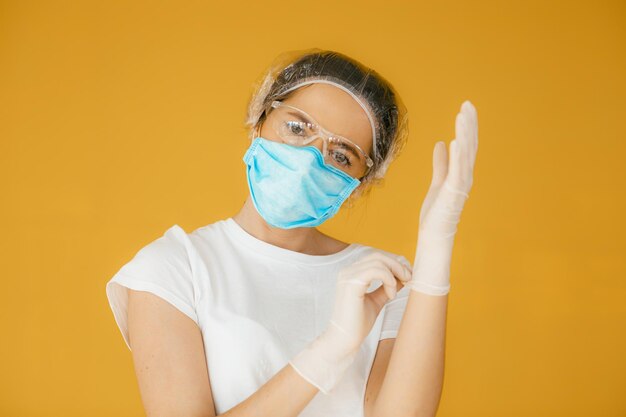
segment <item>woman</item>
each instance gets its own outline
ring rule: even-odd
[[[164,235],[142,248],[107,284],[106,291],[116,321],[132,354],[146,415],[207,416],[367,416],[416,415],[418,411],[435,412],[439,400],[443,370],[443,342],[452,240],[471,182],[477,143],[476,110],[466,101],[457,117],[457,138],[451,142],[449,164],[444,142],[435,145],[433,180],[420,214],[420,230],[414,270],[404,257],[358,243],[345,243],[322,233],[315,228],[336,214],[340,207],[380,183],[391,161],[398,155],[408,137],[406,111],[393,87],[381,76],[351,58],[335,52],[316,49],[281,55],[268,70],[249,103],[246,123],[252,142],[243,157],[250,194],[238,214],[187,233],[175,224]]]

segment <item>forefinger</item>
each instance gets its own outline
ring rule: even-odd
[[[375,252],[363,259],[363,261],[370,261],[382,263],[401,281],[405,282],[411,279],[412,275],[412,271],[395,257],[386,254],[381,252]]]

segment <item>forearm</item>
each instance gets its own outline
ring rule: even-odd
[[[473,172],[478,144],[478,130],[476,109],[467,99],[462,105],[455,121],[455,138],[450,143],[450,153],[446,151],[445,141],[437,142],[433,151],[433,172],[431,184],[420,210],[418,236],[412,279],[406,283],[411,291],[382,385],[374,404],[374,417],[396,416],[401,417],[434,417],[440,401],[444,374],[445,338],[448,295],[450,288],[450,271],[454,241],[461,214],[473,183]]]
[[[411,290],[405,312],[402,320],[383,382],[375,402],[373,415],[377,417],[386,416],[410,417],[435,416],[440,401],[443,384],[444,368],[446,320],[448,295],[434,296]]]

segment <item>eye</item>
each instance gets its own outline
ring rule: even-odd
[[[331,155],[332,155],[333,159],[343,166],[347,166],[348,167],[352,166],[352,164],[349,158],[346,154],[342,152],[337,150],[330,151]]]
[[[290,121],[286,122],[288,132],[295,135],[300,136],[304,135],[305,133],[306,127],[304,122],[293,121]]]

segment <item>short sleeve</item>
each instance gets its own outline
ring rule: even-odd
[[[397,337],[398,332],[402,318],[404,314],[410,293],[410,289],[408,286],[404,286],[401,290],[397,292],[396,297],[386,303],[385,308],[381,332],[379,340]],[[399,256],[399,260],[410,268],[412,269],[410,262],[403,256]]]
[[[198,321],[195,306],[195,298],[197,290],[194,282],[186,244],[188,237],[185,231],[175,224],[160,237],[141,248],[129,262],[124,265],[106,284],[106,294],[116,322],[129,349],[127,313],[128,303],[128,293],[124,287],[135,290],[146,291],[156,295],[168,302],[197,323]]]

